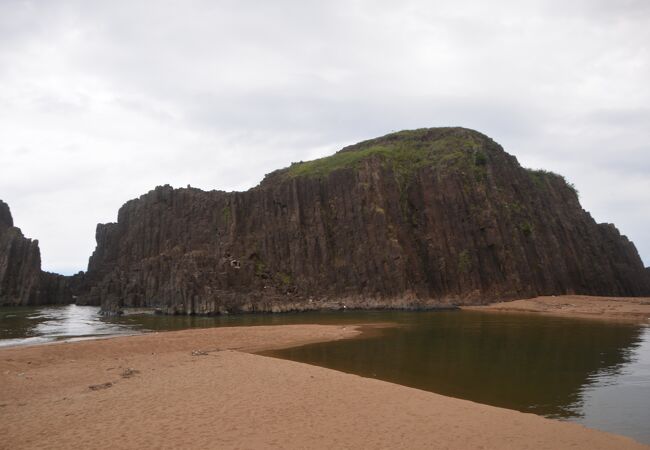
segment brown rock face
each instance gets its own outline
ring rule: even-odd
[[[69,277],[41,271],[41,261],[38,241],[25,238],[20,229],[13,226],[13,220],[8,205],[0,200],[0,306],[18,306],[72,303],[73,299],[71,294]]]
[[[295,165],[268,175],[260,185],[248,191],[231,193],[160,187],[121,207],[117,222],[97,226],[97,247],[90,260],[80,301],[101,304],[105,311],[115,311],[124,306],[155,307],[167,313],[218,313],[244,311],[280,311],[339,307],[358,308],[396,307],[415,308],[484,303],[493,300],[568,293],[618,296],[650,295],[650,279],[633,244],[610,224],[598,224],[581,208],[575,190],[556,174],[524,169],[493,140],[477,132],[456,127],[401,132],[348,147],[328,158]]]
[[[0,200],[0,230],[3,230],[7,228],[13,227],[13,219],[8,205],[4,202]]]

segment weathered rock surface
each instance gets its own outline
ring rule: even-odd
[[[163,186],[125,204],[119,211],[117,223],[99,224],[96,232],[97,246],[84,277],[80,302],[101,304],[105,311],[116,311],[123,307],[155,307],[167,313],[219,313],[245,311],[281,311],[341,307],[366,308],[389,307],[416,308],[485,303],[492,300],[559,294],[579,294],[620,296],[650,295],[650,278],[633,244],[611,224],[598,224],[581,208],[576,191],[558,174],[524,169],[493,140],[477,132],[460,128],[439,128],[396,133],[348,147],[328,158],[295,165],[268,175],[259,186],[245,192],[204,191]],[[27,262],[37,258],[27,246],[20,256]]]
[[[70,278],[55,274],[41,271],[41,261],[38,241],[25,238],[20,229],[14,226],[9,207],[6,203],[0,200],[0,306],[20,306],[50,304],[62,304],[74,302],[70,288]]]

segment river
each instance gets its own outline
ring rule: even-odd
[[[398,326],[367,334],[358,339],[322,343],[272,352],[271,356],[289,359],[392,382],[445,395],[536,414],[555,419],[574,421],[590,427],[625,435],[650,445],[650,327],[628,324],[521,314],[465,311],[413,312],[387,311],[351,311],[315,313],[238,315],[213,317],[137,315],[107,318],[100,315],[98,308],[71,305],[63,307],[25,308],[0,308],[0,347],[140,333],[201,327],[274,325],[303,323],[344,324],[391,322]]]

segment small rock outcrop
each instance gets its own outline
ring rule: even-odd
[[[41,271],[41,259],[38,241],[25,238],[20,229],[14,226],[9,207],[6,203],[0,200],[0,306],[22,306],[48,304],[65,304],[74,302],[70,286],[70,278],[60,275]]]
[[[493,140],[478,132],[460,128],[438,128],[399,132],[351,146],[329,157],[295,165],[268,175],[259,186],[245,192],[226,192],[162,186],[121,207],[116,223],[99,224],[96,233],[97,246],[84,277],[83,302],[101,305],[108,313],[124,307],[153,307],[167,313],[200,314],[263,311],[283,311],[328,308],[430,308],[554,294],[578,294],[624,296],[650,295],[650,278],[633,244],[612,225],[598,224],[581,208],[576,190],[558,174],[524,169]]]

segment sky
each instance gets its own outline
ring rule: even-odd
[[[502,1],[334,0],[222,1],[32,1],[0,0],[0,198],[10,204],[15,223],[27,237],[40,240],[43,269],[68,274],[84,269],[95,246],[95,224],[115,221],[120,205],[162,184],[225,190],[245,190],[258,184],[265,174],[294,162],[329,155],[346,145],[402,129],[442,126],[464,126],[488,134],[527,167],[558,171],[577,186],[583,207],[599,222],[611,222],[634,241],[646,265],[650,263],[650,0]]]

